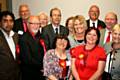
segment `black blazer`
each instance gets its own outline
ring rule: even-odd
[[[19,80],[20,78],[20,71],[17,61],[17,59],[14,59],[13,55],[6,40],[4,35],[0,29],[0,80]],[[13,36],[13,38],[15,45],[16,46],[18,42],[18,35],[15,33]]]
[[[56,36],[56,35],[52,26],[52,24],[50,24],[46,26],[41,30],[43,30],[42,33],[42,35],[45,41],[47,48],[47,50],[50,49],[54,48],[53,47],[53,43]],[[60,34],[66,36],[68,36],[69,32],[67,28],[61,25],[60,26]]]
[[[29,32],[25,32],[21,37],[19,41],[20,45],[20,54],[21,66],[22,76],[23,80],[44,80],[43,78],[43,74],[40,70],[44,69],[43,68],[43,61],[44,51],[42,46],[39,41],[40,40],[39,35],[38,37],[37,35],[35,40]]]
[[[16,19],[14,24],[13,31],[18,32],[19,31],[23,31],[24,32],[23,22],[22,18],[17,18],[19,19]]]
[[[42,45],[40,43],[40,35],[36,35],[35,37],[37,38],[35,40],[32,35],[28,32],[25,32],[21,37],[19,41],[20,47],[20,55],[21,63],[23,64],[27,64],[40,65],[38,66],[42,65],[43,60],[42,62],[43,59],[44,53],[44,51]]]
[[[97,28],[100,29],[107,27],[106,26],[104,22],[100,20],[98,20]],[[86,20],[88,28],[90,27],[90,19],[89,19],[87,20]]]

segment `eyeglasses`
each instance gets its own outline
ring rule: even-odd
[[[40,23],[37,23],[29,22],[29,24],[34,25],[40,25]]]

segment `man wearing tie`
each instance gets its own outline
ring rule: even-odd
[[[105,23],[102,21],[98,19],[100,14],[100,11],[98,6],[96,5],[92,5],[89,10],[89,14],[88,12],[89,16],[89,19],[87,21],[87,26],[90,27],[94,27],[99,29],[99,30],[106,27]]]
[[[54,39],[58,33],[59,34],[66,36],[70,33],[69,32],[67,28],[61,25],[60,26],[61,17],[61,13],[60,9],[56,8],[53,8],[52,10],[51,8],[50,15],[51,24],[50,24],[43,28],[42,34],[44,38],[47,48],[47,50],[54,48],[53,47],[53,43]]]
[[[21,6],[20,4],[19,10],[19,14],[20,18],[16,19],[15,22],[13,29],[13,30],[19,34],[19,35],[23,35],[23,33],[27,31],[27,21],[30,15],[30,11],[28,5],[26,4],[22,4]]]
[[[117,25],[118,20],[117,19],[117,15],[113,12],[108,12],[105,17],[106,28],[105,29],[101,29],[100,31],[101,35],[100,41],[100,45],[103,46],[107,43],[111,41],[112,39],[111,32],[112,28],[116,23]]]

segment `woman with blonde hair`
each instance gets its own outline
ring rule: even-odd
[[[111,77],[113,78],[110,80],[120,80],[120,59],[119,61],[120,57],[120,24],[116,24],[112,29],[112,41],[106,44],[105,45],[104,47],[107,53],[107,58],[106,62],[105,73],[110,74],[109,76],[112,75]],[[105,80],[106,77],[108,77],[104,75],[103,78],[103,80]]]
[[[68,38],[70,42],[71,47],[74,47],[80,44],[83,44],[84,42],[84,35],[87,28],[87,24],[85,19],[84,16],[80,15],[76,15],[74,18],[73,22],[74,34],[73,35],[69,35]]]

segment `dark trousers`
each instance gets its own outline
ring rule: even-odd
[[[41,72],[39,67],[33,66],[21,66],[22,78],[22,80],[45,80],[45,77],[43,76],[43,72]]]

